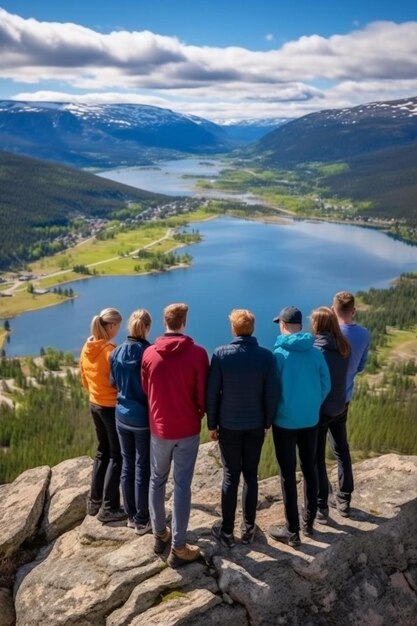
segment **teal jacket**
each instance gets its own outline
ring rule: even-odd
[[[279,393],[279,401],[276,416],[274,420],[274,425],[288,429],[296,429],[313,427],[318,423],[320,406],[330,391],[331,385],[328,367],[323,355],[317,348],[313,347],[314,339],[309,332],[299,332],[294,334],[278,336],[273,350],[277,360],[277,369]]]

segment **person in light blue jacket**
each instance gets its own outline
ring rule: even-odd
[[[151,317],[148,311],[144,309],[138,309],[131,314],[128,323],[128,338],[111,353],[110,360],[110,381],[117,389],[116,412],[116,428],[120,443],[122,458],[121,484],[125,509],[128,515],[127,526],[135,529],[136,534],[141,535],[151,531],[149,511],[150,450],[150,436],[147,398],[142,389],[140,372],[143,353],[150,344],[146,338],[151,328]]]
[[[314,339],[310,332],[302,332],[302,313],[298,308],[291,306],[283,309],[273,321],[279,324],[280,330],[274,349],[277,362],[277,382],[279,390],[279,400],[276,416],[273,422],[273,436],[276,455],[280,470],[281,486],[285,510],[286,526],[270,526],[269,535],[274,539],[294,547],[300,545],[299,522],[296,479],[297,447],[304,479],[303,533],[308,536],[313,535],[313,525],[317,510],[317,486],[316,463],[317,438],[320,407],[330,390],[331,385],[328,367],[322,353],[313,346]]]

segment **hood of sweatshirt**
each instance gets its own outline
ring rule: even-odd
[[[145,348],[146,348],[151,344],[145,339],[140,340],[129,336],[126,341],[116,348],[116,349],[113,353],[113,360],[122,365],[124,369],[131,370],[138,369],[138,361]]]
[[[173,333],[168,333],[158,338],[157,338],[154,344],[155,349],[162,357],[167,358],[178,355],[186,350],[195,343],[192,338],[186,335]]]
[[[92,337],[90,337],[84,345],[83,351],[86,357],[92,362],[96,361],[103,350],[108,346],[115,347],[115,345],[105,339],[101,339],[97,340]]]
[[[317,334],[314,339],[314,346],[322,350],[325,350],[339,352],[339,348],[338,347],[335,339],[333,335],[328,332],[322,332],[324,333]]]
[[[313,345],[314,341],[314,337],[308,332],[299,332],[288,335],[278,335],[274,348],[281,348],[290,351],[296,351],[300,352],[309,350]]]

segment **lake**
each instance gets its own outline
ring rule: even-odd
[[[330,303],[334,292],[341,290],[354,291],[386,286],[402,272],[417,270],[417,248],[392,239],[375,230],[348,225],[289,220],[286,224],[268,224],[226,217],[198,224],[203,242],[181,250],[193,254],[193,267],[154,275],[123,277],[99,277],[70,284],[79,296],[76,300],[54,307],[21,315],[11,321],[13,332],[6,348],[7,355],[39,355],[40,348],[50,346],[78,354],[87,335],[91,318],[105,306],[119,307],[125,322],[132,309],[144,307],[150,311],[154,321],[151,339],[162,332],[162,309],[167,303],[185,301],[190,305],[188,333],[211,352],[218,345],[228,341],[230,337],[227,315],[232,308],[248,307],[257,315],[256,335],[262,345],[272,347],[278,328],[271,320],[284,305],[295,305],[301,308],[306,318],[314,307]],[[122,341],[126,332],[122,329],[116,341]]]

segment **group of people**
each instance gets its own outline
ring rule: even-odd
[[[221,496],[221,518],[212,526],[212,534],[229,549],[235,545],[234,530],[239,481],[243,474],[242,508],[243,512],[241,542],[251,544],[256,534],[256,513],[258,494],[258,465],[265,436],[271,426],[280,475],[286,524],[268,528],[269,537],[294,547],[300,544],[300,517],[298,509],[296,480],[297,448],[304,480],[304,505],[301,515],[301,529],[308,537],[314,533],[313,522],[328,523],[329,505],[336,506],[341,515],[349,516],[353,479],[346,427],[348,409],[355,377],[365,366],[369,347],[369,331],[354,322],[355,305],[354,296],[347,292],[338,292],[331,307],[320,307],[311,313],[311,332],[302,332],[302,312],[294,306],[285,307],[273,320],[281,329],[273,351],[260,347],[254,335],[255,317],[248,309],[234,309],[229,316],[232,340],[215,350],[210,363],[207,351],[185,334],[188,306],[182,303],[168,305],[163,312],[165,332],[151,345],[147,339],[151,326],[151,315],[144,309],[135,310],[128,320],[128,338],[117,348],[114,341],[123,319],[116,309],[105,309],[91,321],[91,335],[83,347],[80,359],[82,381],[89,394],[91,413],[98,441],[86,511],[104,523],[124,521],[140,535],[153,531],[155,553],[161,554],[170,547],[167,563],[175,568],[196,560],[200,554],[199,547],[185,542],[191,507],[191,484],[198,451],[202,418],[206,414],[210,438],[219,443],[223,469]],[[338,464],[338,488],[330,495],[325,458],[327,433]],[[171,528],[166,524],[165,491],[171,465],[173,469],[174,491]],[[120,484],[123,497],[123,509],[120,505]]]

